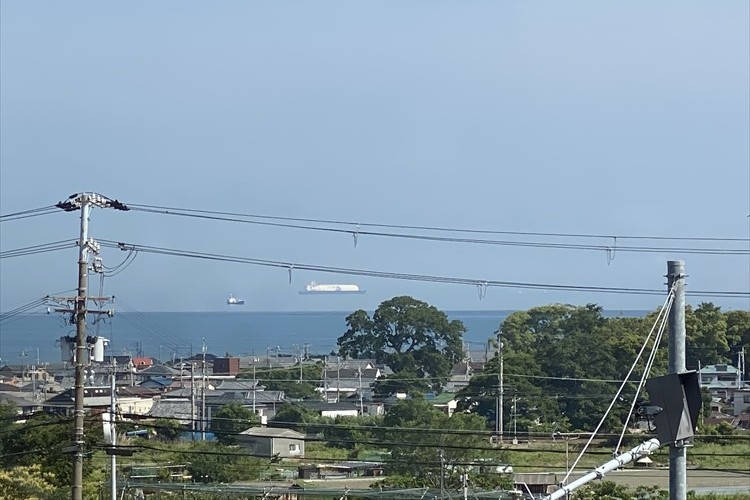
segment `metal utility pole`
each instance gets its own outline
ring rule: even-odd
[[[668,290],[674,289],[674,300],[668,316],[669,336],[668,373],[678,373],[686,371],[685,350],[686,331],[685,326],[685,293],[684,286],[685,282],[684,261],[668,261],[667,284]],[[670,443],[669,450],[669,500],[685,500],[687,496],[686,455],[686,444],[683,440]]]
[[[90,250],[98,254],[99,244],[88,237],[88,226],[91,207],[110,208],[129,211],[128,207],[116,200],[111,200],[96,193],[81,193],[72,195],[64,202],[60,202],[56,206],[65,211],[81,210],[79,245],[78,274],[78,285],[74,311],[76,326],[75,357],[74,419],[75,427],[73,445],[74,453],[71,491],[73,500],[82,500],[83,465],[84,427],[84,387],[85,379],[84,368],[85,356],[87,348],[86,339],[86,329],[88,266],[88,258]]]

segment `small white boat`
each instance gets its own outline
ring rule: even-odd
[[[230,294],[226,301],[228,305],[244,305],[246,300],[242,299],[236,298],[231,294]]]

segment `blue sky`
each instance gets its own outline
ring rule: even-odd
[[[750,238],[750,7],[748,2],[439,2],[191,2],[67,3],[10,1],[0,3],[0,214],[51,205],[79,191],[93,191],[130,203],[307,218],[497,230],[634,235]],[[743,256],[619,252],[609,266],[603,252],[517,248],[360,237],[356,249],[350,236],[178,218],[142,213],[95,210],[90,221],[92,237],[148,245],[339,267],[508,281],[662,289],[667,259],[685,259],[689,290],[750,290],[750,258]],[[481,302],[475,287],[294,272],[291,286],[284,270],[140,254],[126,271],[105,280],[104,293],[118,296],[139,310],[223,310],[229,292],[247,299],[246,310],[349,310],[373,307],[394,295],[409,294],[445,309],[519,309],[553,302],[598,303],[609,309],[652,309],[663,301],[658,297],[490,288]],[[7,310],[76,285],[76,250],[0,260],[0,309]],[[77,212],[0,223],[0,247],[5,250],[77,237]],[[310,281],[359,283],[368,293],[360,296],[301,297],[296,292]],[[748,299],[712,299],[725,308],[749,308]],[[110,267],[122,261],[123,253],[105,249],[101,256]],[[748,249],[747,240],[730,247]]]

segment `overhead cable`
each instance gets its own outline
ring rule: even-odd
[[[0,259],[18,257],[57,251],[77,246],[78,242],[77,240],[62,240],[58,241],[36,245],[14,249],[4,251],[0,251]]]
[[[610,238],[648,240],[699,241],[748,242],[748,238],[702,237],[650,236],[582,233],[539,232],[467,229],[434,226],[404,225],[323,219],[286,217],[228,212],[138,204],[128,203],[131,209],[149,210],[172,215],[179,215],[174,212],[180,212],[261,219],[262,220],[272,220],[352,226],[370,227],[447,232],[474,234],[517,235],[528,236],[587,238]]]
[[[45,215],[58,212],[55,206],[47,206],[13,213],[0,215],[0,222],[5,222],[9,221],[16,220]]]
[[[110,240],[98,240],[103,247],[118,248],[124,251],[136,250],[140,252],[207,260],[239,263],[253,265],[286,269],[292,267],[296,269],[337,274],[427,282],[432,282],[490,287],[502,287],[506,288],[606,293],[645,295],[663,295],[663,290],[639,288],[592,286],[524,282],[478,279],[455,277],[389,272],[350,268],[346,268],[261,259],[212,253],[191,251],[127,243]],[[744,291],[694,291],[688,295],[703,297],[750,297],[750,292]]]
[[[356,246],[360,235],[441,242],[493,245],[515,247],[596,251],[605,251],[610,262],[614,257],[614,251],[648,253],[678,252],[685,254],[720,255],[750,255],[750,248],[707,248],[644,246],[629,246],[617,245],[617,239],[637,239],[742,242],[750,242],[750,240],[739,238],[688,238],[652,237],[638,236],[634,237],[611,235],[548,233],[504,231],[466,230],[447,228],[434,228],[419,226],[402,226],[379,224],[363,224],[357,223],[353,229],[337,227],[324,227],[303,224],[309,222],[338,225],[353,225],[349,222],[275,217],[162,207],[148,208],[148,206],[130,204],[131,210],[167,215],[296,229],[344,234],[352,234]],[[363,226],[430,231],[438,231],[471,234],[495,234],[554,237],[559,238],[605,238],[614,240],[612,244],[582,244],[557,242],[500,240],[417,234],[361,230]],[[294,221],[299,223],[281,222],[270,222],[270,220],[283,220]]]

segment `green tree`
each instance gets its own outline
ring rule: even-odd
[[[182,451],[180,460],[187,464],[187,470],[195,482],[212,483],[228,483],[239,481],[257,480],[269,462],[260,459],[248,456],[247,452],[233,447],[228,447],[209,442],[195,443],[188,449]]]
[[[422,378],[428,378],[430,386],[433,390],[437,390],[447,378],[453,363],[460,361],[462,357],[462,347],[461,338],[466,329],[459,320],[449,320],[445,313],[426,303],[407,296],[401,296],[382,302],[371,317],[363,310],[355,311],[346,318],[348,329],[337,341],[340,356],[352,358],[374,358],[379,362],[387,364],[397,376],[402,372]]]
[[[211,429],[215,434],[219,442],[226,445],[236,443],[236,435],[259,423],[258,417],[254,414],[252,410],[247,408],[238,402],[231,402],[218,409],[214,414],[211,420]]]
[[[172,419],[160,419],[156,425],[155,430],[158,437],[166,441],[173,441],[178,438],[181,433],[184,429],[178,420]]]
[[[320,418],[317,413],[294,403],[285,403],[277,410],[271,421],[272,425],[276,427],[283,427],[292,429],[302,433],[308,433],[310,424],[318,422]]]
[[[575,492],[575,498],[582,500],[631,500],[635,498],[632,492],[625,486],[616,484],[615,482],[606,480],[600,482],[590,483],[584,487]]]
[[[26,466],[18,466],[5,470],[0,469],[0,500],[5,500],[26,499],[33,500],[47,498],[49,494],[55,491],[55,479],[53,474],[48,472],[43,472],[40,464],[34,464]]]
[[[685,315],[686,337],[686,364],[688,368],[697,369],[700,364],[704,365],[731,362],[729,343],[727,337],[727,318],[721,311],[719,307],[710,302],[702,302],[694,311],[690,306],[686,307]]]
[[[385,484],[400,485],[415,487],[435,487],[439,485],[442,471],[444,486],[451,488],[459,487],[461,473],[480,474],[480,468],[489,464],[481,459],[490,459],[495,464],[503,462],[503,454],[489,447],[487,427],[483,418],[477,415],[465,413],[456,413],[451,417],[436,409],[426,400],[417,398],[397,402],[384,418],[380,437],[389,449],[392,459],[387,466],[389,477]],[[469,467],[473,462],[477,466]]]
[[[744,310],[734,310],[724,313],[726,321],[727,329],[726,336],[730,349],[733,353],[737,352],[744,347],[750,346],[750,311]],[[750,378],[750,363],[746,363],[745,379]],[[747,351],[746,355],[750,355]]]

